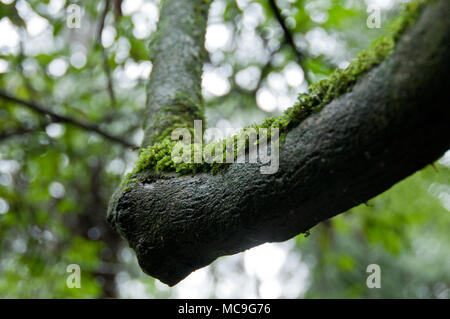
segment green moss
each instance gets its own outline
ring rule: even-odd
[[[407,5],[402,15],[391,24],[389,35],[376,41],[370,48],[360,53],[354,61],[344,70],[338,69],[328,78],[310,86],[308,94],[300,94],[298,100],[294,106],[286,110],[283,116],[266,119],[261,125],[251,125],[257,131],[261,128],[279,128],[281,141],[290,129],[295,127],[314,112],[318,112],[327,104],[336,98],[350,91],[359,78],[373,68],[378,65],[392,53],[396,43],[406,29],[413,25],[420,13],[421,9],[427,1],[423,0],[415,0]],[[200,172],[217,173],[227,168],[228,164],[217,162],[211,164],[207,163],[174,163],[171,156],[173,148],[179,141],[171,141],[170,131],[178,127],[183,127],[192,131],[192,119],[202,118],[202,114],[192,114],[188,112],[187,117],[171,120],[170,127],[165,127],[164,132],[158,137],[158,142],[146,148],[141,149],[135,168],[127,177],[121,185],[125,186],[134,180],[138,180],[141,172],[150,171],[152,175],[161,172],[176,172],[180,174],[195,174]],[[205,145],[202,147],[223,147],[223,162],[225,162],[226,154],[226,142],[230,139],[237,139],[244,131],[242,130],[234,137],[228,137],[223,141]],[[193,102],[186,99],[190,103],[177,103],[180,107],[176,114],[184,114],[183,108],[192,109],[187,106]],[[196,144],[190,144],[193,159],[194,149],[201,147]],[[236,157],[242,149],[238,149],[235,142],[234,157]],[[246,150],[249,145],[248,139],[245,146]]]

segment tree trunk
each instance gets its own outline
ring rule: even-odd
[[[383,192],[399,181],[437,159],[450,147],[449,131],[450,109],[447,105],[450,61],[450,2],[445,0],[431,2],[414,25],[402,37],[389,57],[358,80],[352,90],[329,103],[318,113],[312,115],[288,133],[280,148],[280,164],[278,172],[272,175],[262,175],[259,169],[261,164],[233,164],[219,175],[203,174],[182,176],[166,173],[157,178],[134,182],[125,190],[119,190],[110,202],[108,219],[136,252],[142,269],[147,273],[170,285],[176,284],[194,270],[207,265],[220,256],[237,253],[266,242],[284,241],[311,228],[318,223],[343,212]],[[165,1],[169,5],[186,1]],[[156,63],[154,72],[158,72]]]

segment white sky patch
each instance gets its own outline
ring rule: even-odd
[[[220,258],[220,262],[215,263],[214,276],[217,280],[214,293],[219,298],[255,298],[257,297],[255,277],[248,276],[242,268],[244,257],[244,252],[231,257]]]
[[[152,63],[149,61],[143,61],[139,63],[140,74],[140,78],[145,80],[149,78],[153,67]]]
[[[123,173],[125,169],[125,164],[123,160],[119,158],[115,158],[117,159],[113,159],[108,165],[106,169],[108,173],[113,173],[111,174],[119,175],[123,174]]]
[[[318,55],[322,54],[330,56],[337,52],[339,52],[340,46],[338,42],[334,37],[330,35],[322,28],[316,27],[306,33],[305,38],[309,45],[310,50],[313,55]]]
[[[296,20],[292,17],[288,17],[285,19],[285,23],[287,27],[291,29],[295,29],[296,25]]]
[[[339,63],[338,66],[340,69],[346,69],[350,64],[350,62],[348,61],[343,61]]]
[[[113,76],[114,79],[119,86],[119,87],[127,89],[127,88],[131,88],[135,86],[137,82],[129,78],[128,77],[125,72],[124,68],[121,66],[119,66],[114,69]]]
[[[70,60],[71,65],[78,69],[79,69],[85,66],[87,61],[87,58],[85,53],[81,51],[76,51],[71,55]]]
[[[268,75],[267,80],[268,84],[274,91],[275,92],[282,94],[287,92],[287,84],[284,77],[281,73],[273,72],[272,72]]]
[[[123,15],[129,15],[133,13],[139,9],[142,5],[143,1],[141,0],[123,0],[122,3],[121,7]]]
[[[121,271],[116,277],[116,281],[119,288],[120,296],[123,298],[131,298],[135,299],[144,298],[151,298],[152,296],[143,282],[137,279],[131,279],[128,273]]]
[[[57,41],[53,36],[52,26],[49,28],[45,28],[43,32],[38,35],[34,37],[27,35],[24,41],[24,52],[26,56],[34,56],[40,54],[49,54],[60,48],[64,45],[64,41]]]
[[[249,4],[252,1],[250,0],[236,0],[236,2],[238,6],[241,10],[245,9]]]
[[[259,24],[263,23],[265,19],[265,17],[263,9],[259,3],[253,2],[255,3],[252,3],[245,9],[243,14],[242,21],[243,26],[247,28],[252,29],[256,28]]]
[[[131,47],[130,43],[127,38],[123,37],[119,37],[114,46],[116,51],[115,62],[119,64],[123,63],[129,56],[129,52]]]
[[[54,77],[59,77],[63,76],[66,72],[68,67],[68,64],[64,59],[60,58],[56,58],[58,59],[54,59],[48,66],[47,70],[49,74],[50,75]]]
[[[331,6],[331,2],[328,0],[324,0],[326,1],[320,1],[308,2],[305,6],[305,10],[312,20],[317,23],[325,23],[328,19],[329,17],[328,10]]]
[[[212,52],[220,49],[223,50],[228,48],[231,42],[232,34],[232,28],[230,25],[223,23],[215,23],[213,24],[209,24],[207,27],[205,45],[206,49],[210,52]]]
[[[304,79],[304,73],[300,66],[294,62],[290,62],[285,68],[284,67],[283,74],[288,85],[294,88],[298,88],[303,83]]]
[[[137,12],[133,13],[132,18],[133,26],[134,26],[133,30],[133,34],[136,38],[140,39],[144,39],[148,37],[152,32],[156,30],[156,25],[158,20],[159,14],[159,10],[157,6],[152,3],[145,3]]]
[[[50,0],[50,1],[47,7],[47,11],[50,15],[55,16],[59,14],[64,7],[64,6],[66,2],[65,0]]]
[[[223,22],[223,15],[226,8],[226,4],[224,0],[216,0],[212,2],[209,11],[208,19],[209,23]]]
[[[268,112],[272,112],[276,110],[277,108],[277,99],[274,93],[269,89],[265,87],[264,87],[259,90],[258,90],[256,98],[258,106],[258,107],[264,111]]]
[[[175,291],[176,298],[188,299],[197,298],[207,298],[211,295],[213,288],[213,282],[207,268],[203,268],[194,272],[190,275],[184,280],[177,285],[177,289]]]
[[[0,73],[4,73],[8,71],[9,66],[8,61],[4,60],[5,59],[0,59]]]
[[[129,79],[133,80],[137,80],[140,76],[141,72],[138,64],[131,59],[128,59],[125,64],[124,69],[125,74]]]
[[[63,125],[56,123],[52,123],[46,126],[46,132],[48,136],[55,139],[61,137],[64,133],[65,132],[65,128]]]
[[[284,111],[288,108],[294,105],[296,101],[297,97],[297,92],[292,92],[290,93],[284,94],[278,97],[278,110],[280,111]]]
[[[202,87],[205,98],[209,98],[215,96],[222,96],[228,93],[230,89],[230,84],[228,78],[229,74],[229,70],[226,70],[226,68],[214,68],[211,66],[205,65],[202,80]]]
[[[240,71],[236,74],[235,79],[238,85],[248,90],[252,90],[255,89],[261,75],[261,71],[258,67],[252,66],[249,67]]]
[[[374,5],[382,10],[388,10],[392,9],[395,4],[396,1],[392,0],[365,0],[367,6]]]
[[[257,276],[261,280],[267,280],[274,279],[283,265],[286,258],[287,252],[281,247],[275,244],[267,243],[249,250],[244,253],[244,264],[247,274]]]
[[[153,66],[151,62],[147,61],[142,61],[137,63],[132,59],[128,59],[125,63],[123,70],[119,69],[120,73],[116,73],[118,77],[125,75],[125,78],[122,78],[122,82],[127,80],[136,83],[136,81],[140,79],[144,80],[149,78]]]
[[[285,55],[280,53],[277,53],[273,56],[272,61],[272,65],[277,67],[281,66],[285,63],[286,59]]]
[[[60,168],[65,168],[69,165],[70,161],[70,158],[65,154],[61,154],[60,165],[59,163]]]
[[[256,32],[254,29],[243,28],[238,37],[237,36],[235,56],[238,63],[245,65],[253,62],[264,63],[267,61],[267,51],[265,50],[264,43],[262,39]]]
[[[115,38],[117,34],[116,29],[112,26],[108,25],[110,26],[105,26],[102,31],[101,41],[103,46],[103,47],[107,48],[111,46],[114,42]]]
[[[6,214],[9,210],[9,205],[7,201],[5,199],[1,198],[0,199],[0,215]]]
[[[10,160],[0,159],[0,172],[5,173],[14,173],[18,171],[20,167],[20,163],[15,160]]]
[[[300,67],[294,63],[292,63],[285,68],[282,73],[274,72],[270,73],[267,78],[267,83],[262,86],[257,92],[256,99],[259,108],[267,112],[283,111],[290,107],[295,103],[298,92],[301,91],[304,81],[303,73]]]
[[[133,141],[135,145],[141,145],[144,137],[144,130],[141,128],[140,128],[136,130],[132,137],[132,141]],[[132,160],[131,163],[128,164],[126,169],[124,173],[129,173],[128,169],[133,168],[135,160]],[[133,154],[132,152],[131,154]]]
[[[439,163],[448,167],[450,167],[450,150],[448,151],[444,154],[444,155],[439,161]]]
[[[136,258],[132,249],[128,247],[122,247],[119,252],[118,256],[121,261],[125,263],[131,263]]]
[[[449,211],[450,211],[450,186],[436,183],[433,183],[429,188],[429,192],[433,195],[437,197],[445,208]]]
[[[61,183],[57,182],[53,182],[49,185],[48,190],[49,192],[52,197],[58,199],[64,197],[65,193],[65,188]]]
[[[28,20],[27,21],[27,31],[30,36],[33,37],[40,35],[49,25],[48,21],[44,18],[43,18],[38,15],[34,15]]]
[[[266,244],[233,256],[223,257],[212,266],[199,269],[183,280],[173,288],[168,287],[157,280],[155,284],[157,290],[169,294],[170,298],[209,298],[212,294],[219,298],[296,298],[302,295],[307,289],[309,272],[308,266],[300,260],[301,255],[295,247],[295,241],[291,241],[281,244]],[[127,272],[121,272],[116,278],[120,295],[124,297],[147,298],[151,297],[151,292],[135,285],[135,281]],[[119,257],[124,262],[133,262],[134,253],[127,247],[125,250],[121,251]]]
[[[16,53],[20,42],[19,34],[16,27],[12,23],[9,19],[5,17],[0,20],[0,53],[4,53],[7,54],[12,53]]]
[[[20,16],[25,20],[27,32],[29,36],[34,37],[40,35],[43,31],[49,27],[49,23],[47,20],[36,13],[27,2],[19,0],[21,1],[17,1],[16,8]]]
[[[329,16],[328,12],[318,11],[319,10],[311,12],[310,16],[311,20],[317,23],[324,23],[328,20]]]
[[[282,292],[281,286],[279,281],[275,279],[269,279],[271,280],[266,280],[262,282],[259,288],[259,293],[261,297],[261,298],[268,299],[275,299],[280,297]]]
[[[39,69],[39,65],[36,60],[35,60],[31,58],[26,58],[22,63],[23,72],[24,76],[28,77],[32,77],[36,75]]]
[[[11,185],[12,181],[12,178],[11,174],[7,173],[0,173],[0,185],[4,186],[8,186]]]

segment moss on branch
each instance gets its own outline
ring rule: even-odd
[[[300,94],[295,105],[285,111],[283,116],[266,119],[262,124],[250,126],[258,132],[260,128],[278,128],[282,139],[291,129],[297,126],[312,113],[320,111],[323,107],[338,97],[350,91],[360,77],[387,58],[394,50],[396,43],[406,29],[413,25],[427,1],[423,0],[414,0],[405,6],[403,13],[391,24],[388,35],[374,42],[370,48],[360,53],[352,63],[344,70],[338,69],[328,78],[310,86],[308,94]],[[204,162],[200,163],[175,163],[172,159],[172,152],[174,147],[179,141],[171,141],[171,131],[180,127],[186,128],[192,131],[193,119],[203,118],[202,114],[195,114],[194,118],[191,114],[187,114],[187,118],[180,120],[173,118],[170,128],[165,130],[158,138],[156,143],[140,150],[140,154],[134,169],[122,183],[123,188],[132,181],[138,180],[141,172],[146,171],[152,174],[163,172],[175,172],[181,174],[195,174],[201,172],[217,174],[228,166],[224,160],[211,163]],[[244,133],[245,128],[235,136],[229,136],[224,141],[212,142],[216,145],[202,144],[201,148],[210,147],[222,147],[222,155],[225,160],[227,141],[237,138]],[[241,150],[237,149],[235,142],[234,157],[236,158]],[[195,144],[190,144],[192,152],[200,146]],[[180,107],[180,116],[184,116]],[[245,147],[248,147],[248,141]]]

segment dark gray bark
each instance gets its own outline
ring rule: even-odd
[[[108,219],[136,251],[142,270],[169,285],[176,284],[194,270],[207,265],[220,256],[237,253],[263,243],[283,241],[308,230],[318,223],[343,212],[383,192],[399,181],[437,159],[450,147],[448,93],[450,57],[450,1],[442,0],[429,5],[416,23],[400,40],[394,53],[381,64],[362,77],[350,92],[331,102],[319,113],[312,115],[289,133],[280,148],[280,169],[275,175],[260,175],[259,164],[233,164],[224,173],[217,175],[203,174],[179,177],[169,174],[143,182],[132,183],[127,191],[117,191],[110,204]]]

